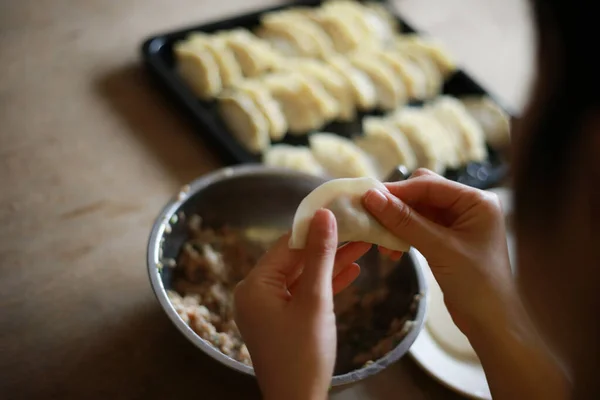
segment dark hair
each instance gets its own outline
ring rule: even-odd
[[[597,12],[591,7],[592,1],[562,0],[533,0],[532,4],[538,35],[537,80],[532,101],[522,123],[517,125],[515,134],[514,181],[516,196],[516,220],[524,226],[539,225],[549,228],[552,221],[548,216],[562,204],[569,193],[560,189],[569,179],[569,166],[576,164],[577,158],[586,156],[579,151],[587,142],[583,136],[583,124],[594,112],[598,112],[600,103],[600,65],[594,52],[597,45],[594,40],[600,39],[597,27]]]
[[[515,126],[513,168],[515,199],[514,223],[518,238],[519,261],[524,261],[517,270],[528,283],[521,288],[529,291],[528,297],[534,300],[536,311],[546,314],[537,316],[554,335],[573,373],[574,383],[574,398],[597,398],[600,393],[600,382],[597,378],[597,368],[600,357],[598,342],[600,335],[600,270],[595,246],[600,246],[595,226],[600,225],[600,217],[595,210],[600,210],[600,195],[594,191],[600,182],[600,60],[594,53],[599,35],[597,13],[593,1],[579,0],[531,0],[538,36],[537,78],[531,102],[521,122]]]

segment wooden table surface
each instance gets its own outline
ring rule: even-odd
[[[267,0],[103,0],[0,0],[0,221],[0,397],[7,399],[43,398],[98,399],[259,398],[255,381],[226,370],[200,353],[173,328],[153,297],[146,275],[145,244],[154,217],[176,188],[221,164],[180,115],[149,82],[140,67],[139,46],[143,38],[152,34],[274,3]],[[531,76],[532,32],[524,0],[398,0],[395,5],[414,25],[434,35],[447,45],[466,68],[505,103],[518,111],[523,106]],[[405,358],[390,370],[331,397],[337,398],[412,399],[457,398]]]

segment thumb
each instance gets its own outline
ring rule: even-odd
[[[297,294],[301,299],[309,299],[314,300],[329,299],[333,297],[332,290],[332,282],[333,272],[337,247],[337,227],[335,218],[333,214],[330,210],[322,209],[316,212],[311,222],[305,252],[305,265],[302,274],[299,279],[298,285]]]
[[[364,206],[373,216],[377,221],[396,236],[418,249],[426,258],[433,256],[442,248],[444,241],[448,239],[451,234],[446,228],[435,223],[425,218],[392,194],[374,189],[366,193],[363,200]]]

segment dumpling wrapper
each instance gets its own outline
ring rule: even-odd
[[[286,144],[278,144],[270,147],[263,155],[263,164],[269,166],[290,169],[316,176],[325,176],[325,171],[315,158],[309,148],[302,146],[294,146]]]
[[[377,177],[377,172],[368,155],[360,148],[350,140],[344,137],[331,133],[315,133],[309,137],[309,144],[312,152],[316,159],[324,168],[329,175],[334,178],[340,178]]]
[[[486,96],[467,96],[459,99],[473,118],[479,123],[483,130],[486,141],[492,148],[501,150],[507,148],[510,144],[511,140],[510,131],[510,117],[503,109],[490,98]]]
[[[178,72],[182,78],[192,89],[197,96],[205,100],[211,99],[218,95],[222,89],[222,84],[219,69],[217,62],[209,50],[207,50],[204,46],[188,42],[182,42],[174,46],[174,51],[176,62]]]
[[[219,98],[219,112],[223,120],[235,138],[249,151],[256,154],[262,153],[270,145],[269,130],[269,125],[266,119],[255,104],[252,98],[242,92],[237,91],[232,93],[223,95]]]
[[[385,228],[365,210],[362,204],[362,198],[366,192],[372,189],[377,189],[383,192],[388,192],[387,188],[380,182],[371,178],[359,178],[355,179],[339,179],[331,180],[319,186],[303,199],[295,213],[289,247],[293,249],[301,249],[305,248],[309,231],[310,223],[316,211],[322,208],[327,208],[333,212],[337,222],[338,242],[355,241],[360,241],[382,246],[395,251],[408,251],[411,247],[406,243],[398,238]]]
[[[265,87],[258,82],[255,81],[245,80],[236,85],[234,89],[242,91],[250,97],[251,97],[257,107],[265,117],[269,125],[269,130],[270,138],[276,141],[282,139],[287,131],[288,127],[285,116],[279,104]]]

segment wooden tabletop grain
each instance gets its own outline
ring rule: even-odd
[[[197,176],[219,167],[220,162],[170,103],[151,84],[140,67],[139,44],[149,35],[275,3],[267,0],[111,0],[0,1],[0,306],[0,397],[7,399],[184,399],[214,399],[259,398],[254,380],[231,372],[204,356],[173,328],[152,295],[146,274],[145,245],[153,219],[174,190]],[[394,4],[416,26],[434,35],[447,45],[468,70],[503,101],[518,110],[524,105],[531,76],[532,33],[524,0],[398,0]],[[389,370],[361,384],[338,391],[331,398],[414,399],[460,398],[432,380],[407,357]]]

